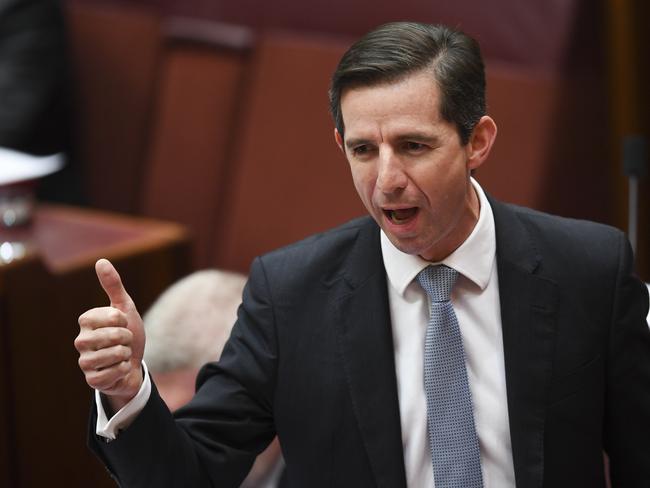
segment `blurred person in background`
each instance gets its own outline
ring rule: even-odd
[[[240,303],[246,277],[238,273],[215,270],[201,270],[186,277],[167,288],[143,316],[145,332],[147,339],[144,358],[160,395],[172,412],[180,408],[190,401],[194,394],[196,377],[200,369],[205,363],[218,360],[236,319],[237,309]],[[277,437],[257,458],[241,488],[274,488],[282,485],[280,480],[284,465]]]

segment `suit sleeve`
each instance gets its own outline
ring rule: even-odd
[[[235,327],[218,363],[209,363],[199,372],[196,395],[190,403],[172,415],[164,404],[153,385],[151,396],[144,409],[129,427],[120,433],[116,440],[107,443],[93,433],[89,433],[90,447],[102,460],[113,477],[124,487],[206,487],[210,486],[237,487],[247,474],[255,458],[270,442],[275,434],[272,411],[277,356],[274,317],[265,274],[260,260],[256,259],[252,266]]]
[[[619,247],[619,263],[615,290],[613,314],[610,326],[610,336],[607,363],[606,415],[605,422],[605,447],[610,459],[610,470],[613,487],[646,487],[650,481],[650,332],[646,319],[648,308],[648,290],[632,273],[632,253],[627,240],[621,235]]]

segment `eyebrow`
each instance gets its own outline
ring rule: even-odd
[[[398,142],[411,141],[418,141],[432,146],[436,146],[440,145],[440,139],[437,135],[432,135],[419,132],[413,132],[399,135],[396,139]],[[350,150],[354,149],[356,147],[369,144],[374,144],[371,140],[362,138],[353,138],[351,139],[346,139],[345,144],[346,148]]]
[[[356,147],[363,145],[372,144],[371,140],[359,138],[354,138],[352,139],[346,139],[345,141],[345,145],[347,149],[351,150],[355,148]]]
[[[434,146],[439,145],[440,140],[438,136],[417,132],[413,132],[411,133],[403,134],[397,137],[397,141],[403,142],[404,141],[416,141],[428,144]]]

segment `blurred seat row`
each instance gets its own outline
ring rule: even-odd
[[[84,184],[92,207],[179,221],[189,228],[194,240],[193,267],[216,267],[246,272],[252,257],[364,213],[352,185],[346,161],[334,143],[332,123],[328,111],[327,91],[331,74],[351,39],[313,34],[261,31],[209,21],[161,17],[153,12],[117,4],[70,1],[66,4],[73,66],[77,132],[77,157],[84,170]],[[607,186],[598,181],[578,197],[574,190],[587,164],[607,153],[607,128],[584,125],[585,120],[605,119],[607,105],[594,103],[601,87],[596,83],[536,73],[527,68],[487,61],[489,110],[499,125],[499,136],[490,161],[477,176],[492,195],[514,202],[564,214],[603,219],[598,204]],[[585,198],[590,200],[590,207],[580,207]]]

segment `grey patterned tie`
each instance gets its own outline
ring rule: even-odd
[[[427,407],[428,428],[435,484],[435,488],[477,488],[483,486],[480,462],[480,454],[473,414],[471,394],[468,382],[463,344],[457,319],[450,300],[450,294],[458,275],[457,271],[444,265],[429,266],[418,274],[417,279],[430,298],[430,317],[426,335],[424,358],[424,378]]]

